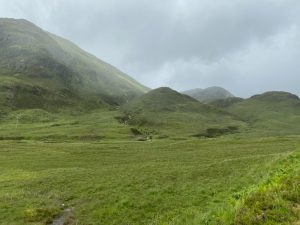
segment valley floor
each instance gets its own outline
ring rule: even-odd
[[[288,164],[295,167],[299,167],[300,157],[293,157],[293,163],[284,161],[296,154],[300,146],[300,137],[258,138],[228,138],[178,141],[166,140],[157,140],[146,142],[124,141],[92,141],[88,142],[50,143],[38,141],[0,141],[0,224],[22,225],[27,224],[31,225],[52,224],[53,220],[64,216],[65,224],[80,224],[84,225],[95,224],[207,224],[276,224],[276,218],[269,223],[262,212],[253,208],[250,199],[254,197],[258,187],[266,187],[265,183],[274,175],[274,171],[282,171],[282,165]],[[244,209],[250,215],[248,220],[242,217]],[[283,172],[283,182],[288,182],[288,176]],[[298,219],[294,217],[285,224],[291,224]],[[258,216],[263,216],[262,220],[251,221]],[[274,182],[271,182],[270,188],[265,190],[273,190]],[[298,172],[290,167],[288,171]],[[277,183],[281,180],[274,177]]]

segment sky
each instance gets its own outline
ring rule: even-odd
[[[21,18],[29,20],[44,29],[68,39],[99,58],[115,66],[150,88],[156,88],[162,86],[168,86],[179,91],[195,88],[203,88],[211,86],[221,86],[227,89],[237,96],[247,97],[268,91],[287,91],[300,95],[300,0],[144,0],[0,0],[0,17]]]

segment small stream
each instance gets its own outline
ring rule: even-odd
[[[63,215],[59,215],[61,216],[55,218],[51,224],[48,225],[64,225],[65,221],[65,220],[70,213],[71,213],[71,209],[68,208],[64,210],[62,214]]]

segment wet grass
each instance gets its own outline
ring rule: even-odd
[[[300,152],[298,151],[280,162],[277,166],[271,173],[267,180],[261,184],[257,186],[240,201],[236,209],[232,224],[242,224],[246,225],[255,224],[261,225],[266,224],[280,224],[285,225],[292,224],[296,225],[300,223]]]
[[[268,171],[272,171],[281,160],[287,157],[299,146],[299,138],[295,137],[285,138],[253,138],[247,139],[225,138],[206,140],[189,140],[185,141],[159,140],[145,142],[123,141],[109,141],[57,143],[49,143],[34,141],[0,141],[0,225],[12,224],[16,225],[31,224],[47,224],[62,213],[67,208],[72,210],[66,221],[71,224],[216,224],[223,217],[225,212],[235,207],[233,200],[242,192],[267,179],[269,175]]]

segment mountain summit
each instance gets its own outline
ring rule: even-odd
[[[221,99],[225,99],[228,98],[233,97],[235,96],[225,89],[221,87],[208,87],[210,88],[202,89],[198,88],[196,89],[188,90],[184,92],[183,93],[192,97],[196,99],[201,102],[207,103],[213,101]]]
[[[143,86],[131,78],[114,67],[100,60],[94,56],[84,51],[69,41],[43,30],[30,22],[25,20],[7,19],[0,19],[0,105],[13,108],[38,108],[61,107],[84,104],[88,104],[93,107],[101,105],[118,105],[146,92],[147,88]]]

